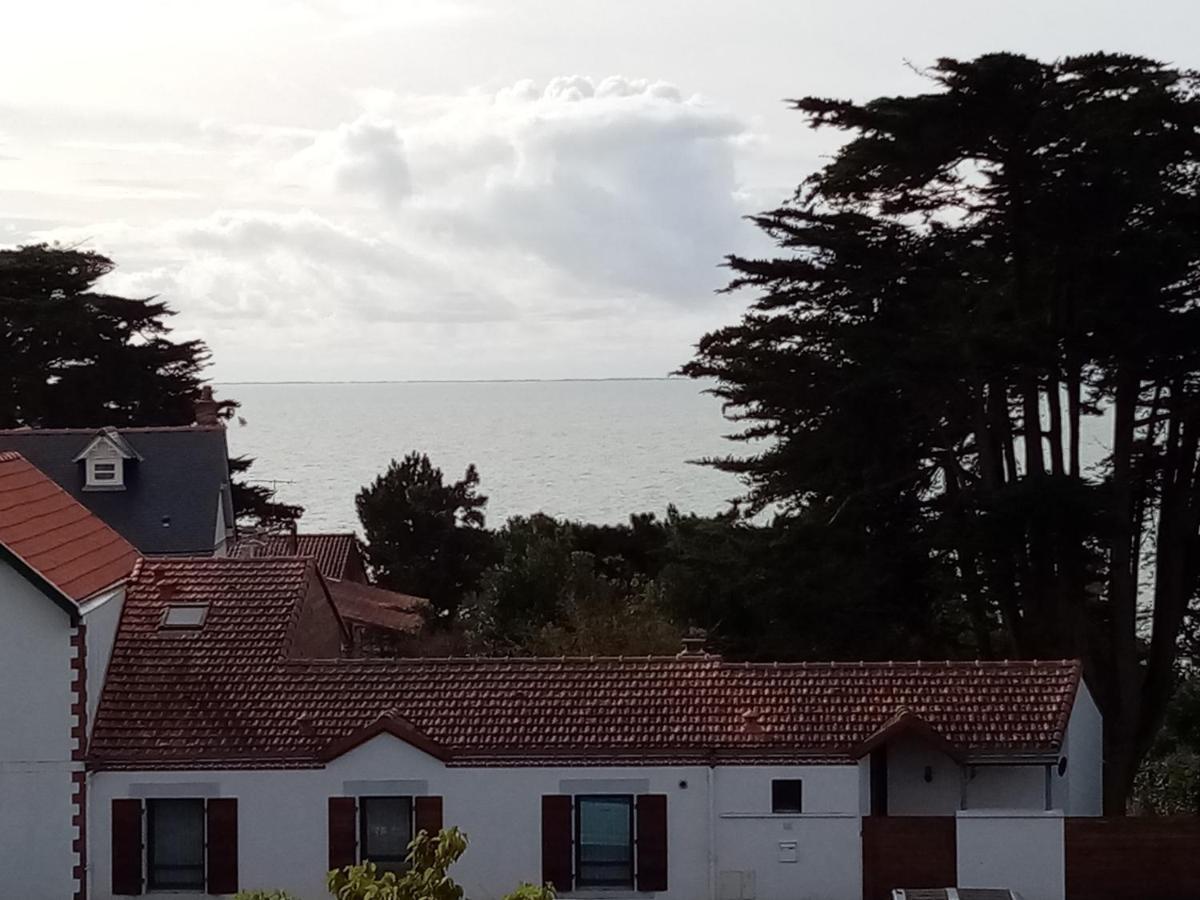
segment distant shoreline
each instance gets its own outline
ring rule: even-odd
[[[439,379],[357,380],[332,380],[328,381],[306,380],[286,380],[274,381],[252,380],[244,381],[234,380],[213,382],[214,386],[263,385],[372,385],[395,384],[464,384],[549,383],[587,383],[669,381],[684,381],[693,380],[683,376],[618,376],[599,378],[555,378]]]

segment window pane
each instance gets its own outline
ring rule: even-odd
[[[577,883],[581,886],[633,886],[632,823],[632,798],[627,796],[582,796],[577,798],[577,846],[578,862]]]
[[[361,856],[363,860],[370,860],[386,870],[398,870],[407,856],[408,846],[412,839],[412,806],[410,797],[366,797],[360,799],[361,829]]]
[[[772,780],[772,812],[777,813],[802,813],[802,781],[798,779]]]
[[[148,800],[148,833],[149,879],[151,888],[204,888],[204,800]]]

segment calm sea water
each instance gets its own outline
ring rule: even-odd
[[[358,527],[353,496],[390,462],[412,449],[427,453],[451,481],[460,477],[469,462],[479,469],[489,525],[498,525],[511,515],[537,512],[595,522],[624,522],[631,512],[663,512],[672,502],[684,512],[715,513],[741,492],[737,478],[687,462],[708,455],[726,455],[735,445],[721,437],[734,429],[721,415],[719,402],[690,380],[667,379],[557,382],[277,384],[221,384],[217,393],[240,400],[246,425],[229,424],[230,453],[255,457],[252,478],[277,485],[279,499],[304,505],[303,530],[348,530]]]

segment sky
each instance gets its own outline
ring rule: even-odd
[[[50,240],[95,249],[118,263],[101,287],[132,296],[160,295],[176,310],[175,334],[208,341],[215,381],[591,378],[666,375],[687,360],[702,333],[736,320],[750,298],[722,293],[725,254],[770,251],[744,215],[776,206],[837,148],[838,135],[812,132],[784,98],[813,95],[861,99],[926,89],[918,70],[939,58],[1011,49],[1047,59],[1094,50],[1137,52],[1186,66],[1200,66],[1200,5],[1184,0],[1009,0],[984,4],[968,0],[718,0],[504,0],[186,0],[6,3],[0,70],[0,247]]]

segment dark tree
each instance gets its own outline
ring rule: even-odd
[[[74,427],[186,425],[192,423],[210,351],[201,340],[172,341],[167,320],[174,312],[157,298],[130,299],[94,290],[96,282],[115,268],[112,261],[98,253],[43,244],[0,251],[0,427]],[[233,490],[238,518],[270,524],[296,520],[302,509],[272,502],[272,490],[236,481]],[[215,414],[228,418],[237,406],[236,400],[221,400],[215,404]],[[231,473],[244,473],[251,461],[231,459]]]
[[[715,379],[731,414],[746,422],[745,437],[770,439],[746,456],[716,463],[747,478],[754,508],[777,504],[799,524],[856,528],[864,537],[842,568],[912,566],[930,605],[959,608],[978,654],[1079,656],[1105,716],[1107,809],[1121,812],[1139,762],[1152,742],[1167,709],[1183,619],[1197,592],[1200,491],[1200,107],[1197,76],[1137,57],[1097,54],[1047,64],[1003,53],[969,61],[941,60],[932,70],[933,92],[857,103],[813,98],[794,101],[815,125],[845,129],[852,137],[828,165],[805,182],[789,204],[754,219],[783,252],[773,259],[730,258],[734,289],[749,288],[759,295],[739,324],[705,336],[686,373]],[[1087,459],[1084,428],[1103,435],[1103,460]]]
[[[490,534],[484,529],[487,498],[477,493],[479,477],[474,465],[468,467],[461,481],[445,484],[442,471],[432,465],[427,455],[413,451],[401,461],[392,460],[386,471],[357,493],[356,506],[367,543],[367,554],[376,580],[381,586],[429,599],[439,614],[452,622],[465,595],[474,590],[489,559],[491,547]]]

